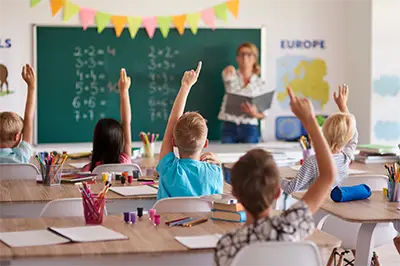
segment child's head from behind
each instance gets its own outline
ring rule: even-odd
[[[93,142],[92,169],[93,170],[96,162],[109,163],[120,163],[120,156],[123,151],[124,143],[123,129],[121,124],[117,121],[109,118],[105,118],[98,121],[94,129]]]
[[[237,197],[248,213],[250,213],[255,220],[268,209],[280,195],[280,176],[278,168],[271,154],[262,149],[254,149],[249,151],[243,156],[239,160],[233,167],[231,171],[231,179],[233,194]]]
[[[173,132],[174,144],[179,150],[180,153],[184,155],[191,155],[202,150],[202,148],[207,146],[208,142],[207,138],[208,130],[205,119],[197,112],[187,112],[181,116],[175,125]]]
[[[322,130],[325,137],[332,152],[338,152],[350,141],[354,134],[356,129],[356,125],[355,118],[352,114],[348,113],[337,113],[328,117],[324,123]]]
[[[24,125],[23,119],[17,114],[13,112],[1,112],[0,115],[0,145],[1,147],[5,147],[12,148],[17,146],[20,142],[22,138],[23,125]]]

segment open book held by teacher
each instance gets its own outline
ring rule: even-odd
[[[252,104],[256,105],[259,112],[263,112],[271,107],[271,105],[275,91],[276,90],[272,91],[264,92],[263,93],[251,97],[246,95],[246,96],[238,94],[231,93],[227,93],[227,102],[225,112],[232,115],[239,116],[243,116],[250,117],[250,115],[242,111],[241,106],[243,103],[248,102]]]

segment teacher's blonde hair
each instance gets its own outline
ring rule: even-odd
[[[259,54],[259,50],[258,50],[257,46],[252,43],[248,42],[247,42],[240,45],[237,50],[237,55],[239,55],[240,50],[243,48],[247,48],[251,49],[251,50],[255,57],[256,61],[253,66],[253,73],[259,75],[260,73],[260,66],[258,63]]]

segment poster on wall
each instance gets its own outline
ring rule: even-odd
[[[12,93],[14,92],[10,89],[9,78],[8,68],[5,62],[0,62],[0,97],[4,97]],[[1,51],[11,48],[11,39],[9,38],[0,38],[0,47]]]

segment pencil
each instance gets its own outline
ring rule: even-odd
[[[195,220],[187,223],[182,226],[186,227],[192,227],[192,226],[207,222],[208,220],[208,218],[202,218],[204,219]]]

